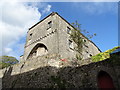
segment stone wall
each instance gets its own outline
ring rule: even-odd
[[[47,18],[43,21],[38,24],[34,27],[30,29],[29,30],[27,34],[27,37],[25,47],[23,59],[26,60],[28,57],[30,53],[35,46],[40,43],[41,44],[43,44],[47,47],[48,51],[49,54],[53,54],[54,52],[54,54],[58,53],[58,40],[57,38],[58,36],[56,28],[56,20],[55,22],[56,18],[56,15],[52,16],[51,16]],[[52,21],[52,27],[50,28],[48,28],[48,22],[49,22]],[[32,38],[30,39],[31,36],[29,35],[32,34]]]
[[[70,38],[70,33],[67,33],[67,30],[69,26],[70,30],[73,30],[74,29],[72,25],[65,20],[65,19],[58,15],[56,16],[56,20],[57,22],[55,23],[58,23],[58,28],[57,26],[58,30],[58,40],[59,48],[58,46],[59,50],[59,54],[60,54],[62,58],[70,58],[68,59],[76,58],[76,54],[79,52],[77,52],[73,49],[70,48],[69,44],[69,40],[73,41],[71,40],[73,39]],[[86,59],[92,57],[90,55],[94,56],[95,55],[99,53],[100,53],[100,51],[94,43],[88,39],[82,34],[81,35],[83,39],[84,42],[85,40],[85,45],[83,46],[83,50],[82,55],[83,59]],[[76,46],[77,45],[73,42],[73,48],[75,48]]]
[[[85,65],[81,65],[81,62],[79,61],[72,62],[68,60],[60,59],[55,55],[47,57],[38,57],[33,60],[35,61],[31,60],[20,64],[19,65],[15,65],[6,69],[3,69],[3,75],[0,74],[1,75],[3,88],[98,88],[97,82],[98,82],[97,78],[98,74],[100,71],[104,71],[110,75],[113,81],[116,90],[119,90],[120,86],[120,61],[120,57],[117,56],[116,58],[111,57],[110,59],[106,59],[106,60],[94,63],[90,62],[89,62]],[[33,62],[35,63],[32,63]]]
[[[23,58],[25,60],[27,60],[29,55],[30,55],[31,52],[37,44],[42,44],[46,46],[48,50],[48,54],[59,54],[61,58],[71,59],[76,58],[76,53],[79,53],[77,52],[73,49],[70,48],[69,43],[70,38],[70,34],[67,33],[67,29],[68,27],[72,30],[73,28],[68,22],[59,15],[56,13],[52,14],[52,12],[48,17],[44,19],[31,28],[29,30],[27,34],[27,37],[25,47]],[[97,54],[101,52],[100,51],[95,44],[86,38],[81,34],[85,40],[86,42],[86,44],[83,49],[83,59],[89,58],[90,56],[91,54],[92,56]],[[48,28],[49,22],[51,22],[52,23],[50,28]],[[76,45],[73,41],[73,47],[77,46]]]

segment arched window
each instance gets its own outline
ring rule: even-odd
[[[105,88],[112,88],[112,90],[116,90],[115,89],[112,78],[111,77],[108,73],[104,71],[100,71],[98,74],[98,78],[97,76],[98,82],[97,81],[98,85],[98,88],[100,88],[100,90],[105,90]]]
[[[48,52],[48,51],[47,47],[43,44],[40,43],[38,44],[33,48],[28,57],[28,59],[32,58],[33,57],[46,55]]]

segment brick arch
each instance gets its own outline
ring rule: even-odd
[[[39,43],[35,45],[30,52],[27,58],[27,59],[37,56],[42,56],[47,54],[48,53],[48,49],[43,43]]]
[[[103,90],[106,88],[112,88],[112,90],[115,90],[115,88],[112,77],[106,72],[101,70],[98,74],[97,76],[97,80],[98,88],[102,88],[100,90],[104,89]]]

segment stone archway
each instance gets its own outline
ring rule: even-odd
[[[48,52],[48,51],[47,47],[43,44],[40,43],[36,45],[31,51],[28,57],[28,59],[38,56],[42,56],[47,54]]]
[[[100,88],[100,90],[105,90],[105,88],[112,88],[112,90],[115,90],[115,87],[113,81],[111,77],[108,73],[104,71],[101,71],[99,72],[97,77],[98,81],[97,84],[98,82],[98,88]]]

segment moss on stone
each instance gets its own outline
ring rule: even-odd
[[[113,49],[110,49],[104,52],[98,54],[94,56],[92,56],[92,61],[95,62],[101,61],[106,59],[109,58],[110,58],[110,53],[111,53],[118,48],[120,48],[120,46],[116,46],[118,47],[114,47]]]

